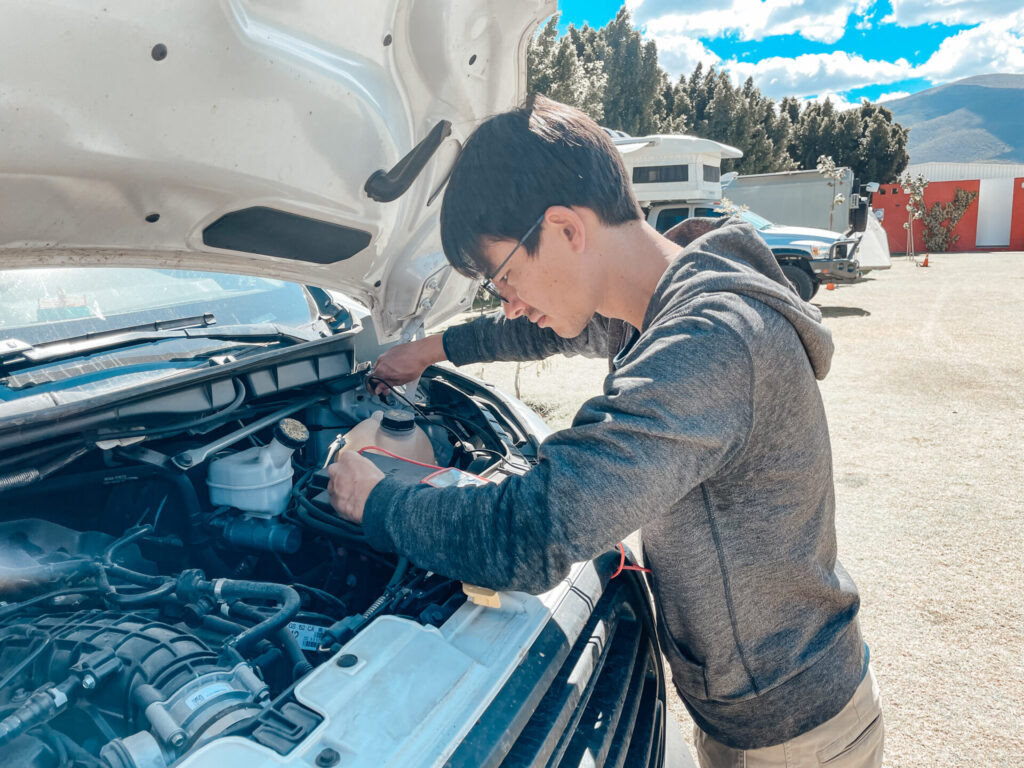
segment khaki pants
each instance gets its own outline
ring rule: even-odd
[[[877,768],[882,765],[884,729],[878,685],[870,668],[851,699],[839,713],[821,725],[782,744],[753,750],[733,749],[714,740],[695,727],[695,738],[698,761],[702,768]]]

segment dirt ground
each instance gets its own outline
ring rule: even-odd
[[[896,257],[892,268],[860,284],[819,293],[811,302],[820,306],[837,345],[832,371],[821,386],[832,437],[840,558],[856,580],[862,594],[861,622],[884,698],[887,766],[1003,766],[1024,764],[1024,348],[1024,254],[1018,253],[932,255],[928,269]],[[520,367],[521,398],[543,413],[554,428],[567,427],[578,405],[599,391],[606,371],[604,361],[561,358]],[[515,364],[468,366],[466,370],[512,393],[515,389]],[[689,740],[692,726],[680,702],[673,696],[673,709]]]

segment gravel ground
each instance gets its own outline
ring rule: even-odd
[[[862,595],[861,622],[883,694],[887,731],[886,766],[1003,766],[1024,764],[1024,530],[1021,498],[1024,493],[1024,388],[1024,253],[933,255],[926,270],[903,258],[895,259],[892,269],[855,286],[820,292],[815,298],[836,338],[836,353],[831,374],[821,385],[832,434],[840,558],[857,581]],[[519,373],[521,396],[558,428],[567,426],[580,403],[599,392],[606,371],[604,361],[557,358],[542,364],[523,365]],[[467,366],[467,371],[513,393],[516,365]],[[689,740],[690,720],[674,695],[671,705]]]

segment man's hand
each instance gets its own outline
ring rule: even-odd
[[[370,388],[377,395],[387,393],[390,387],[402,385],[419,378],[428,366],[447,359],[443,347],[442,336],[439,334],[415,341],[393,346],[379,356],[374,366]]]
[[[335,462],[329,465],[328,470],[329,480],[327,488],[331,504],[341,518],[357,524],[362,523],[366,500],[373,489],[385,476],[373,463],[354,451],[348,451],[339,454]]]

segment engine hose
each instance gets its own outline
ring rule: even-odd
[[[107,593],[104,597],[111,602],[120,607],[128,607],[141,605],[159,600],[170,595],[174,592],[176,586],[174,580],[167,580],[160,586],[143,592],[130,594],[124,594],[116,592]]]
[[[152,526],[144,525],[129,531],[107,547],[102,556],[103,567],[108,573],[113,574],[128,582],[153,589],[163,588],[169,581],[164,577],[140,573],[113,562],[112,557],[116,551],[144,537],[153,531]]]
[[[298,592],[288,586],[263,582],[223,579],[219,579],[213,582],[204,582],[204,591],[219,599],[230,601],[250,598],[275,601],[279,606],[276,613],[226,642],[242,652],[259,640],[263,639],[283,628],[292,620],[301,608],[301,600]]]
[[[298,503],[295,512],[301,523],[327,536],[339,537],[364,543],[366,542],[366,537],[360,526],[348,522],[336,516],[330,516],[293,489],[291,493]]]
[[[204,615],[200,621],[200,625],[206,628],[228,635],[235,635],[245,631],[248,626],[214,615]]]
[[[313,666],[305,657],[294,635],[286,627],[279,630],[274,635],[292,667],[293,680],[297,680],[312,670]],[[230,606],[230,612],[261,622],[264,617],[262,613],[253,607],[241,601],[237,601]]]

